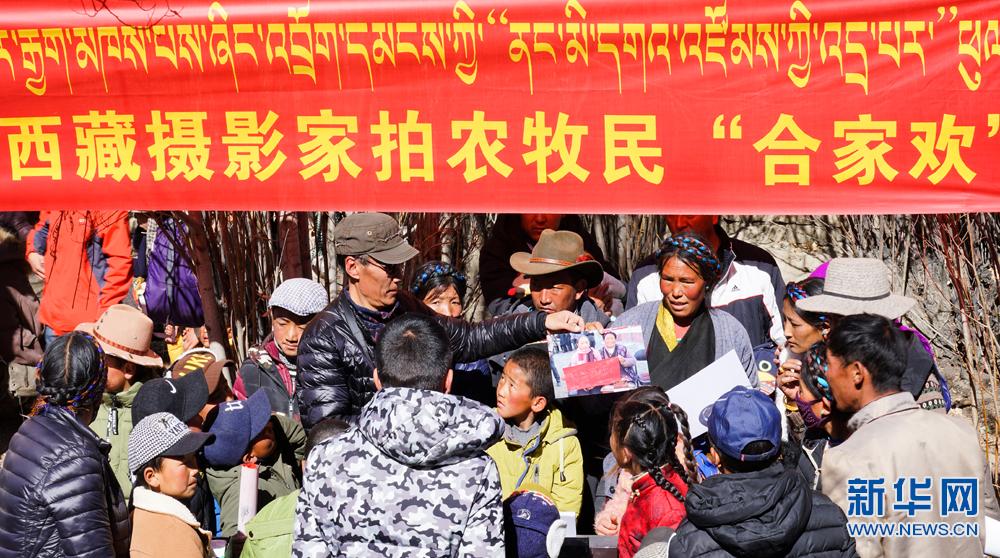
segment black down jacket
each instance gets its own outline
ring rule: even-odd
[[[369,401],[375,391],[373,372],[375,366],[374,343],[366,329],[357,322],[357,330],[364,339],[358,339],[348,319],[356,317],[346,289],[309,324],[300,341],[297,360],[298,370],[297,395],[302,423],[307,429],[328,416],[356,416],[364,404]],[[514,349],[545,337],[545,314],[535,312],[494,319],[475,324],[456,319],[440,317],[409,293],[400,292],[395,316],[415,312],[437,317],[449,336],[455,362],[469,362]]]
[[[0,472],[0,557],[128,557],[130,542],[130,522],[123,494],[110,467],[107,455],[111,445],[99,438],[67,409],[51,406],[24,423],[13,437]]]
[[[760,472],[716,475],[691,488],[686,499],[687,518],[682,522],[669,546],[669,557],[806,557],[837,558],[858,556],[855,545],[846,528],[846,517],[840,508],[824,495],[809,489],[800,473],[777,463]]]

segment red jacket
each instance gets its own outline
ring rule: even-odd
[[[34,253],[44,254],[46,278],[38,314],[40,322],[49,327],[58,335],[71,331],[81,322],[94,322],[109,307],[122,301],[129,291],[132,277],[132,259],[127,211],[48,211],[41,214],[40,219],[28,236],[26,249],[27,254]]]
[[[649,474],[641,474],[634,479],[632,485],[632,496],[620,521],[618,546],[620,558],[632,558],[639,548],[643,538],[654,528],[663,526],[676,529],[686,516],[686,510],[684,504],[675,498],[671,493],[657,485]],[[679,475],[669,467],[664,467],[663,472],[667,480],[679,489],[682,495],[687,496],[688,486]]]

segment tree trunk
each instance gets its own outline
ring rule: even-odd
[[[298,254],[301,272],[301,277],[312,279],[311,251],[310,246],[310,218],[308,212],[296,212],[297,223],[298,243]]]
[[[206,329],[214,351],[219,350],[229,358],[233,358],[232,349],[229,345],[226,325],[215,294],[214,278],[203,212],[190,211],[183,214],[188,225],[192,249],[191,253],[203,308]]]
[[[307,276],[304,272],[300,236],[300,213],[285,213],[280,216],[278,231],[280,266],[283,280]]]

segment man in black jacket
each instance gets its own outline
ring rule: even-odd
[[[299,343],[299,383],[297,395],[302,422],[307,429],[327,417],[336,415],[351,420],[371,398],[375,391],[373,379],[375,341],[389,320],[409,312],[416,312],[436,317],[445,329],[456,361],[468,362],[513,349],[543,338],[547,331],[582,331],[583,320],[570,312],[547,314],[535,312],[491,320],[480,324],[470,324],[461,320],[441,317],[400,287],[402,264],[419,254],[404,240],[397,221],[388,215],[377,213],[357,213],[347,217],[337,225],[334,240],[339,263],[345,274],[346,286],[335,300],[308,326]]]
[[[760,392],[750,388],[736,387],[714,403],[707,420],[708,432],[711,443],[710,458],[719,466],[721,473],[689,488],[685,504],[688,514],[669,543],[669,557],[733,556],[760,557],[796,556],[853,557],[859,555],[846,527],[847,520],[842,510],[827,497],[810,489],[798,471],[779,462],[781,443],[781,415],[772,401]]]

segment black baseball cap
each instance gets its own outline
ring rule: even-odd
[[[198,414],[208,401],[209,393],[204,371],[198,370],[175,379],[156,378],[145,383],[141,386],[132,404],[132,419],[134,425],[139,423],[143,418],[158,412],[169,412],[185,423]]]

